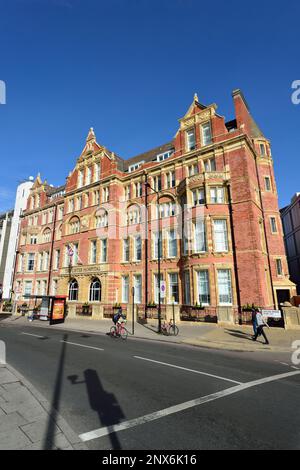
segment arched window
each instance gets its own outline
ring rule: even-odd
[[[133,225],[141,223],[141,214],[140,207],[136,205],[134,205],[129,208],[127,212],[127,225]]]
[[[78,299],[78,283],[76,279],[74,279],[70,282],[69,287],[69,301],[77,301]]]
[[[51,230],[48,228],[44,230],[43,235],[43,243],[49,243],[51,240]]]
[[[79,233],[80,229],[80,222],[79,218],[75,217],[73,217],[70,222],[69,225],[69,234],[74,234]]]
[[[94,278],[90,286],[90,290],[89,297],[90,302],[102,301],[101,300],[101,283],[98,278]]]
[[[107,227],[108,225],[108,216],[107,212],[103,209],[98,211],[96,216],[95,218],[95,222],[96,228]]]

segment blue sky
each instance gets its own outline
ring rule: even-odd
[[[128,158],[172,139],[178,127],[178,119],[183,116],[190,104],[195,91],[203,104],[217,103],[219,113],[233,119],[232,89],[239,88],[243,90],[254,117],[272,144],[280,206],[287,204],[294,193],[299,190],[300,107],[291,103],[291,83],[300,78],[299,62],[300,48],[300,5],[298,1],[277,2],[261,1],[242,2],[233,0],[209,2],[194,0],[0,0],[0,79],[5,81],[7,89],[7,104],[0,106],[0,156],[1,160],[0,211],[13,205],[15,188],[19,180],[39,172],[51,184],[62,185],[81,151],[89,128],[94,127],[98,141],[124,158]]]

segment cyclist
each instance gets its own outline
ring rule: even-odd
[[[122,308],[120,308],[117,313],[113,316],[113,322],[115,325],[117,329],[118,334],[119,333],[121,324],[126,322],[126,318],[124,314],[122,312]]]

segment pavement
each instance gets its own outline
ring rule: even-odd
[[[209,348],[245,352],[255,352],[259,351],[270,352],[290,352],[294,341],[300,340],[300,330],[286,330],[282,328],[265,328],[265,332],[269,340],[270,344],[265,346],[264,340],[260,337],[255,343],[252,339],[253,331],[252,326],[229,325],[228,327],[220,326],[216,324],[202,323],[178,323],[179,333],[178,337],[162,335],[157,333],[157,320],[148,320],[148,324],[142,325],[135,322],[134,329],[134,336],[131,322],[127,322],[127,330],[132,337],[138,339],[176,343]],[[36,320],[30,323],[31,326],[55,329],[60,330],[79,331],[97,334],[107,334],[112,324],[111,320],[102,320],[84,319],[80,318],[72,319],[67,318],[64,324],[54,325],[50,327],[47,322]],[[15,322],[19,324],[30,324],[25,316],[2,316],[0,312],[0,322],[2,317],[5,323]]]
[[[46,399],[18,372],[12,366],[5,364],[0,364],[0,450],[62,450],[85,449],[86,447],[62,417],[54,410]]]

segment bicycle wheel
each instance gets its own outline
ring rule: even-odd
[[[110,336],[116,338],[117,336],[117,330],[116,326],[112,326],[110,330]]]
[[[175,325],[171,325],[169,329],[169,335],[177,336],[179,334],[179,330],[177,326]]]
[[[123,340],[126,340],[128,335],[127,330],[124,328],[122,328],[120,332],[120,335]]]

